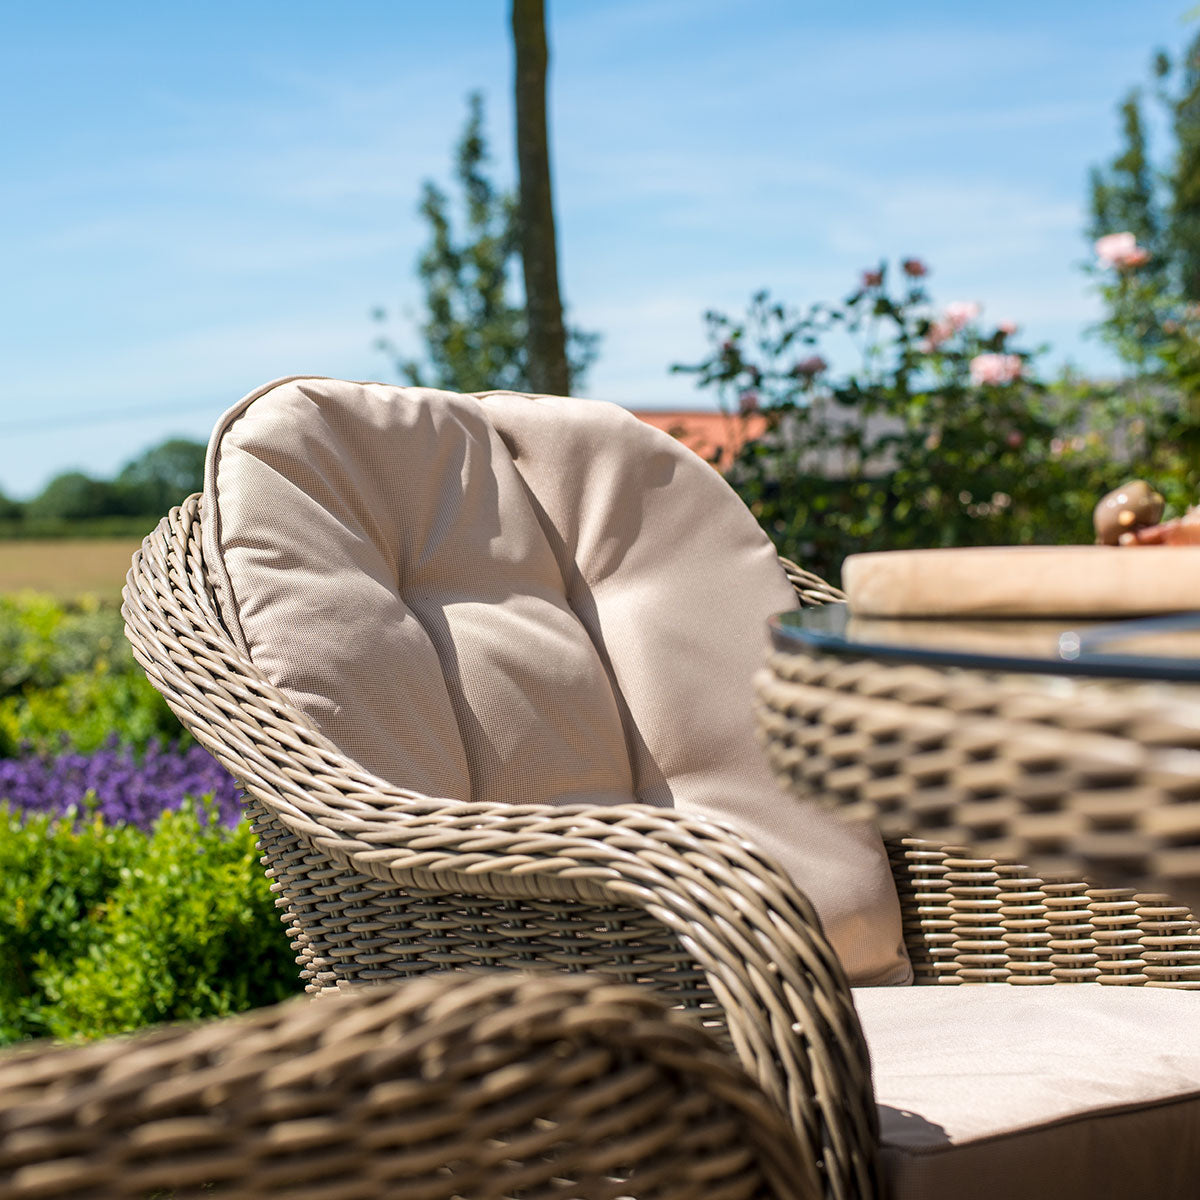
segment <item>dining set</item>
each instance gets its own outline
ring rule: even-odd
[[[1195,1197],[1200,1164],[1200,754],[1200,619],[1180,601],[1200,579],[1199,549],[1076,547],[967,562],[953,549],[846,564],[844,591],[780,556],[724,479],[682,445],[611,404],[503,392],[475,395],[300,377],[268,383],[231,408],[212,435],[204,490],[167,514],[133,559],[122,608],[135,656],[185,726],[236,777],[309,998],[257,1014],[83,1047],[32,1047],[0,1060],[0,1197],[186,1195],[365,1197],[951,1197]],[[1111,600],[1136,563],[1141,600]]]

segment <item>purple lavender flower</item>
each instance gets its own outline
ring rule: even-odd
[[[187,796],[198,800],[209,795],[221,822],[232,827],[242,815],[235,781],[206,750],[195,744],[184,750],[151,742],[141,757],[130,748],[111,744],[91,754],[63,753],[53,756],[28,756],[0,760],[0,802],[7,801],[14,809],[60,815],[75,807],[77,811],[96,811],[107,823],[130,823],[148,831],[162,812],[179,808]]]

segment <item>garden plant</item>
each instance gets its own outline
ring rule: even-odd
[[[839,304],[816,303],[801,311],[759,292],[740,319],[712,311],[705,316],[710,352],[702,362],[673,368],[694,375],[700,388],[715,392],[721,409],[735,418],[760,413],[768,420],[765,434],[745,442],[727,476],[784,554],[835,580],[846,555],[860,551],[1000,544],[1075,543],[1092,541],[1091,512],[1098,498],[1130,475],[1145,474],[1161,482],[1174,509],[1196,492],[1179,474],[1183,428],[1200,428],[1184,405],[1166,403],[1157,378],[1135,386],[1039,376],[1037,351],[1023,348],[1012,321],[984,322],[982,305],[970,300],[936,306],[927,288],[928,266],[908,258],[896,269],[884,264],[863,272],[858,286]],[[1128,268],[1101,282],[1112,289],[1137,286]],[[1200,377],[1199,348],[1190,368]]]
[[[33,594],[0,598],[0,958],[0,1043],[41,1036],[75,1039],[105,1036],[166,1020],[199,1019],[268,1004],[298,990],[297,970],[232,779],[205,750],[189,739],[131,657],[117,606],[86,599],[66,606]]]

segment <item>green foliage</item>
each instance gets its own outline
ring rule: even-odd
[[[1151,251],[1160,265],[1163,261],[1162,249],[1166,217],[1156,186],[1154,170],[1149,160],[1140,93],[1136,88],[1128,94],[1119,107],[1124,147],[1106,168],[1093,168],[1091,175],[1091,237],[1097,238],[1113,232],[1128,231],[1134,234],[1139,244]]]
[[[84,671],[132,671],[136,667],[123,630],[123,620],[118,608],[87,597],[67,606],[36,592],[0,596],[0,696],[10,695],[27,687],[48,688]]]
[[[65,737],[75,749],[85,752],[100,748],[115,732],[124,742],[141,748],[153,739],[190,741],[158,692],[149,683],[134,660],[123,630],[123,620],[117,607],[88,597],[66,606],[46,596],[31,593],[0,597],[0,755],[11,754],[25,742],[41,753],[57,750]]]
[[[420,326],[424,358],[404,354],[388,336],[380,336],[375,346],[391,358],[400,377],[409,384],[469,392],[503,389],[530,391],[526,345],[527,324],[524,305],[512,297],[511,276],[518,249],[515,200],[511,194],[497,190],[486,172],[489,156],[484,127],[484,106],[481,94],[470,95],[468,118],[456,151],[455,179],[461,191],[465,229],[460,241],[454,230],[449,196],[432,182],[425,182],[419,210],[430,228],[430,241],[419,260],[418,269],[425,293],[426,316]],[[585,373],[596,357],[598,335],[569,330],[568,349],[573,389],[583,385]],[[383,323],[388,318],[384,309],[376,309],[373,317]]]
[[[697,375],[699,386],[715,390],[722,407],[748,421],[766,417],[766,433],[746,442],[727,476],[783,553],[831,579],[838,578],[843,557],[857,551],[944,546],[1092,541],[1090,514],[1097,498],[1121,479],[1112,448],[1118,429],[1125,436],[1129,420],[1122,395],[1063,383],[1051,389],[1033,375],[1031,353],[1010,346],[1011,331],[980,329],[970,308],[934,312],[922,281],[926,268],[908,259],[898,290],[889,289],[887,267],[865,273],[863,284],[839,305],[816,304],[800,313],[759,292],[743,319],[707,313],[710,355],[699,364],[674,368]],[[837,378],[813,350],[827,335],[859,347],[861,366]]]
[[[1200,299],[1200,37],[1189,48],[1179,68],[1181,79],[1178,91],[1169,101],[1176,144],[1174,168],[1171,175],[1171,249],[1178,271],[1178,286],[1183,296],[1192,301]],[[1171,70],[1165,55],[1160,55],[1160,76]]]
[[[223,826],[211,797],[213,771],[178,765],[176,749],[160,752],[156,776],[149,760],[108,749],[109,762],[88,795],[88,811],[65,818],[0,808],[0,1043],[42,1036],[70,1039],[100,1037],[163,1021],[201,1019],[272,1003],[299,988],[295,964],[247,823]],[[86,753],[97,750],[116,732],[127,745],[181,739],[179,725],[132,658],[116,606],[88,599],[67,606],[34,594],[0,597],[0,740],[11,754],[25,740],[40,750],[56,750],[61,742]],[[109,824],[99,815],[105,803],[153,818],[160,790],[171,803],[169,780],[191,771],[187,791],[207,798],[159,816],[148,834],[134,824]],[[22,773],[35,759],[9,763],[8,785],[15,800],[37,772]],[[121,772],[131,776],[133,802],[120,799]],[[49,802],[67,803],[53,790]],[[229,813],[231,795],[220,798]]]
[[[148,450],[124,466],[115,479],[114,486],[121,492],[127,511],[163,515],[190,495],[203,489],[205,460],[207,449],[204,443],[174,437]]]
[[[1174,143],[1167,168],[1156,174],[1149,156],[1136,92],[1122,106],[1124,147],[1106,170],[1092,173],[1093,236],[1126,233],[1136,235],[1137,251],[1091,268],[1107,313],[1097,332],[1135,372],[1128,389],[1139,411],[1139,427],[1130,454],[1144,463],[1141,473],[1154,480],[1177,513],[1200,498],[1200,41],[1197,37],[1177,65],[1160,51],[1155,62],[1159,99],[1165,109]]]
[[[1125,232],[1132,233],[1149,260],[1137,266],[1137,289],[1101,287],[1109,312],[1099,331],[1123,358],[1144,370],[1163,341],[1162,321],[1172,319],[1171,310],[1200,299],[1200,40],[1197,36],[1177,64],[1161,51],[1155,56],[1156,96],[1163,110],[1173,146],[1157,165],[1150,155],[1141,90],[1133,89],[1120,104],[1121,149],[1105,167],[1093,168],[1090,178],[1090,238]]]
[[[206,449],[205,444],[175,437],[151,448],[127,463],[113,480],[96,479],[80,471],[65,472],[52,479],[38,496],[21,505],[0,496],[0,537],[103,536],[147,533],[161,516],[192,493],[202,489]]]
[[[25,507],[25,516],[37,520],[62,520],[66,521],[95,516],[127,515],[128,511],[123,505],[123,499],[111,483],[93,478],[81,472],[74,471],[61,474],[52,479],[38,496],[29,501]]]
[[[121,742],[141,749],[150,742],[190,744],[191,740],[160,695],[140,673],[115,673],[105,669],[71,675],[48,688],[28,688],[15,695],[0,698],[0,753],[7,745],[11,754],[18,746],[37,754],[53,753],[67,746],[80,753],[91,753],[109,743],[116,734]]]
[[[20,520],[24,511],[24,506],[21,502],[11,499],[0,490],[0,523]]]
[[[248,828],[244,822],[231,830],[220,826],[212,813],[192,807],[164,815],[149,836],[132,826],[112,826],[86,814],[74,824],[37,815],[22,818],[0,806],[0,961],[0,1042],[47,1035],[62,1038],[94,1038],[166,1020],[189,1020],[221,1015],[274,1002],[298,990],[297,972]]]

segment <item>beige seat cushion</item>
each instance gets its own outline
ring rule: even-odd
[[[1200,1194],[1200,994],[1164,989],[1073,984],[1031,988],[1000,984],[856,990],[855,1001],[870,1049],[884,1145],[885,1170],[893,1186],[892,1200],[969,1197],[973,1200],[1195,1200]]]
[[[907,982],[912,973],[902,946],[898,903],[879,836],[781,794],[753,737],[751,679],[765,652],[765,619],[796,602],[768,539],[720,475],[675,440],[612,404],[501,393],[467,396],[423,389],[300,378],[268,385],[225,414],[210,446],[204,503],[204,554],[223,615],[240,647],[350,756],[386,780],[427,795],[476,801],[616,804],[637,801],[731,823],[783,865],[810,895],[851,975],[859,982]]]

